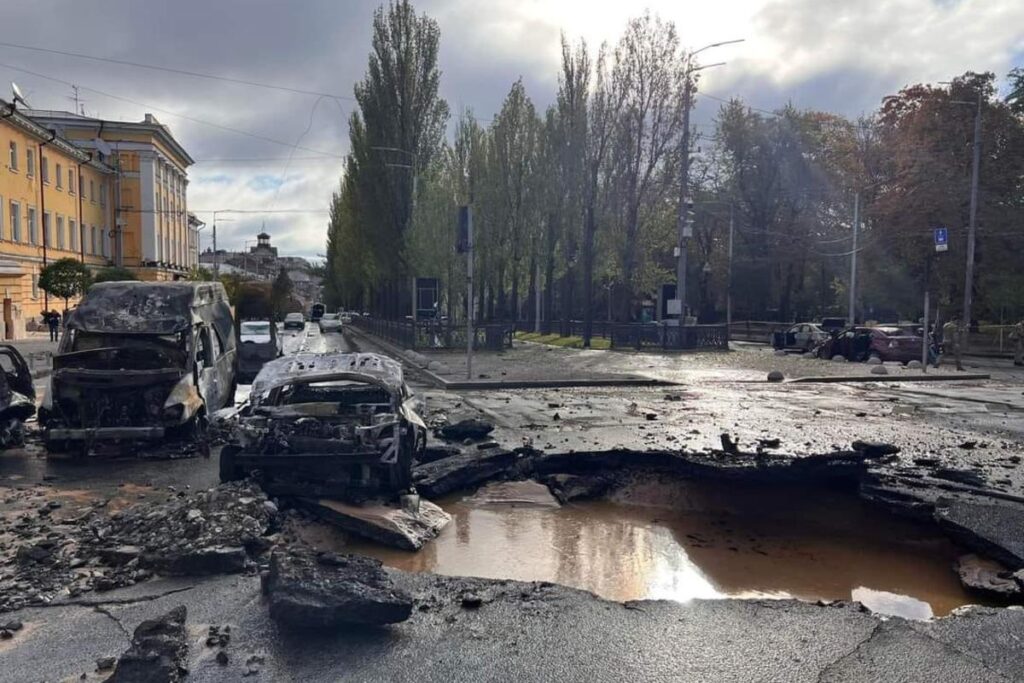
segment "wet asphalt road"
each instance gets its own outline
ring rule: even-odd
[[[266,660],[256,681],[450,681],[789,680],[1024,680],[1024,610],[975,610],[968,615],[918,623],[882,619],[853,608],[826,608],[788,601],[741,601],[610,603],[561,587],[395,574],[425,608],[400,626],[329,635],[282,633],[267,617],[255,577],[217,577],[206,580],[157,581],[109,593],[87,595],[80,605],[28,609],[12,615],[26,624],[13,640],[0,642],[0,681],[102,680],[94,671],[95,658],[120,654],[136,624],[180,604],[188,605],[191,639],[191,681],[240,680],[246,658],[257,654]],[[1020,390],[1013,377],[979,386],[932,385],[915,387],[834,385],[811,387],[740,384],[740,380],[763,369],[723,370],[695,365],[695,381],[671,390],[637,389],[535,390],[452,393],[416,385],[430,413],[483,412],[497,421],[499,440],[516,445],[526,434],[538,448],[561,450],[622,446],[641,448],[715,445],[720,431],[729,431],[748,444],[763,436],[780,437],[785,453],[847,444],[854,438],[890,439],[907,447],[907,468],[914,454],[935,454],[958,466],[981,468],[995,486],[1016,494],[1022,491],[1020,467],[1003,467],[999,459],[1021,452]],[[134,500],[166,496],[167,487],[200,489],[216,484],[216,459],[131,460],[72,462],[46,458],[36,447],[0,453],[0,488],[44,483],[55,490]],[[285,352],[357,349],[345,335],[323,336],[312,325],[285,338]],[[226,669],[202,643],[209,624],[232,625],[233,639]],[[469,589],[488,597],[480,610],[462,609],[458,598]],[[986,448],[960,449],[965,439],[986,442]],[[608,358],[584,357],[596,372]]]
[[[791,601],[719,601],[614,603],[559,586],[396,574],[396,582],[413,594],[418,605],[409,621],[387,628],[364,628],[332,633],[298,633],[282,630],[268,619],[256,577],[220,577],[202,581],[157,581],[95,597],[103,613],[91,605],[55,606],[18,612],[26,627],[16,640],[0,645],[0,681],[73,680],[102,680],[94,671],[95,659],[118,654],[128,645],[127,635],[138,623],[186,604],[190,639],[190,681],[243,680],[244,663],[255,654],[264,660],[254,681],[407,681],[411,683],[499,681],[927,681],[1007,681],[1024,679],[1024,650],[1018,634],[1024,631],[1024,611],[975,608],[967,615],[930,622],[879,619],[852,606],[823,607]],[[202,645],[209,625],[232,626],[227,666],[214,662],[215,650]],[[478,610],[461,607],[461,596],[471,591],[484,599]]]

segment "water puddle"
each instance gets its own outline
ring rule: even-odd
[[[950,566],[960,551],[934,529],[871,508],[852,493],[805,487],[750,487],[732,483],[650,481],[617,492],[612,499],[557,505],[542,485],[531,482],[491,485],[470,496],[452,496],[438,502],[454,519],[437,540],[413,554],[366,543],[349,544],[348,549],[376,557],[398,569],[500,579],[545,580],[583,589],[612,600],[763,597],[814,600],[859,600],[877,612],[918,619],[944,615],[959,606],[979,602],[963,590]]]

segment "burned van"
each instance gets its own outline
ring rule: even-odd
[[[235,389],[236,343],[230,307],[222,284],[207,282],[110,282],[93,285],[69,318],[53,364],[50,386],[39,412],[48,449],[81,451],[108,444],[131,444],[181,436],[193,438],[205,449],[204,434],[209,413],[233,403]]]

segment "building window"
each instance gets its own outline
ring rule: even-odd
[[[36,208],[29,207],[27,211],[29,240],[29,243],[34,245],[38,244],[38,240],[36,218]]]
[[[34,152],[31,148],[26,151],[26,172],[28,176],[34,176],[35,172],[35,157]]]
[[[58,163],[55,168],[56,182],[56,187],[58,190],[63,188],[63,180],[62,165]]]
[[[41,154],[40,158],[41,174],[41,178],[44,183],[50,183],[49,170],[48,157],[42,156]]]
[[[56,220],[57,238],[57,249],[64,250],[66,245],[65,238],[65,224],[63,216],[58,215]]]
[[[84,199],[85,193],[85,182],[83,177],[79,174],[79,193]]]
[[[32,299],[38,299],[39,297],[38,274],[32,274]]]
[[[44,212],[43,217],[43,246],[53,246],[52,223],[52,218],[50,212]]]
[[[9,169],[13,171],[18,171],[18,156],[17,143],[12,140],[9,144]]]
[[[108,238],[107,231],[104,226],[100,232],[100,239],[99,237],[101,255],[105,257],[107,256],[107,242]]]
[[[94,224],[90,229],[90,234],[89,253],[95,256],[97,247],[96,246],[96,227]]]
[[[102,180],[100,184],[100,191],[99,202],[101,207],[105,207],[106,205],[107,185],[106,180]]]
[[[74,195],[75,193],[75,189],[74,170],[69,168],[67,173],[68,179],[68,190],[69,194]]]
[[[91,202],[96,202],[95,189],[95,184],[94,180],[90,179],[89,184],[89,197]]]
[[[70,249],[73,251],[78,251],[78,234],[76,221],[70,218],[68,222],[69,234],[69,239]]]
[[[21,242],[22,238],[21,229],[21,221],[20,206],[17,202],[11,201],[9,214],[10,218],[11,234],[11,240],[14,242]]]

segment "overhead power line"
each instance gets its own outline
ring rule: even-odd
[[[6,68],[70,86],[78,85],[81,90],[86,90],[108,98],[132,104],[213,128],[246,136],[279,145],[339,159],[344,158],[344,155],[327,152],[297,145],[284,141],[200,119],[129,98],[113,94],[90,87],[74,83],[58,78],[27,69],[3,63],[0,63],[0,67]]]
[[[0,41],[0,46],[5,47],[60,55],[89,60],[139,68],[166,72],[193,77],[227,82],[312,96],[322,96],[355,101],[354,97],[260,82],[226,76],[142,63],[132,61],[101,57],[50,48],[24,45]]]

